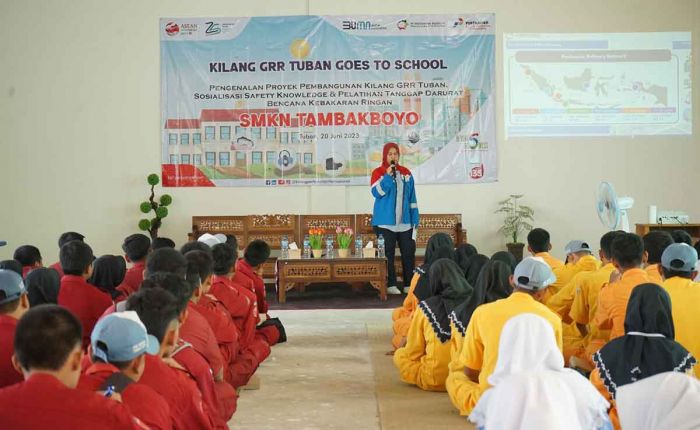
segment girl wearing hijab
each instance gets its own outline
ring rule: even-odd
[[[573,370],[565,368],[562,354],[557,344],[551,324],[538,315],[527,313],[512,317],[504,326],[500,337],[498,360],[495,370],[488,378],[490,388],[484,392],[468,419],[481,430],[557,430],[564,429],[597,430],[610,428],[607,413],[608,403],[583,376]]]
[[[60,285],[60,278],[58,272],[53,269],[47,268],[37,268],[28,273],[25,281],[30,307],[32,307],[43,304],[56,304]]]
[[[681,345],[674,341],[674,327],[672,318],[670,297],[664,289],[655,284],[647,283],[634,287],[628,303],[624,325],[625,335],[611,341],[592,356],[596,367],[590,377],[591,381],[598,389],[613,405],[610,411],[610,417],[616,429],[620,428],[614,400],[618,389],[623,386],[660,373],[672,371],[683,373],[690,373],[697,360]]]
[[[473,245],[469,244],[462,244],[457,247],[455,251],[457,264],[461,267],[466,274],[468,267],[468,263],[470,258],[478,254],[478,250]]]
[[[378,167],[372,172],[371,181],[371,192],[374,198],[372,225],[376,236],[383,235],[385,242],[385,250],[388,266],[388,280],[389,292],[393,294],[401,294],[397,286],[394,260],[396,244],[398,243],[401,253],[404,286],[408,285],[412,277],[415,263],[415,242],[413,234],[419,223],[419,215],[416,197],[414,180],[410,170],[399,164],[400,154],[398,144],[391,142],[384,145],[383,152],[382,165]]]
[[[700,428],[700,382],[695,378],[678,372],[666,372],[645,379],[641,381],[626,385],[617,390],[616,402],[621,424],[624,429],[647,430],[665,429],[682,430],[691,430]]]
[[[471,285],[475,285],[479,276],[481,271],[485,264],[489,262],[489,258],[486,256],[481,254],[477,254],[470,258],[468,262],[468,266],[465,272],[465,276],[467,280]]]
[[[448,372],[448,366],[450,359],[450,340],[451,336],[449,316],[456,306],[468,300],[473,293],[473,289],[466,281],[461,269],[452,259],[440,259],[431,265],[429,273],[432,297],[420,302],[411,322],[405,346],[397,350],[394,355],[394,363],[399,370],[401,380],[427,391],[445,391],[445,382]]]
[[[510,266],[511,272],[514,271],[517,264],[516,258],[509,252],[505,251],[500,251],[492,254],[491,260],[496,261],[500,261]]]
[[[88,282],[104,292],[110,295],[115,302],[124,298],[122,293],[116,289],[123,282],[126,272],[126,263],[123,257],[112,255],[104,255],[93,261],[93,272]]]
[[[444,233],[437,233],[429,238],[426,247],[424,264],[417,268],[411,282],[411,287],[401,307],[395,308],[392,314],[394,335],[392,341],[394,349],[401,347],[405,341],[414,312],[419,302],[428,298],[432,295],[428,280],[429,276],[429,269],[432,263],[441,258],[455,259],[454,243],[449,235]]]

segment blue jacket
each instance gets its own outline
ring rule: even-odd
[[[419,212],[416,197],[414,180],[412,175],[402,175],[397,172],[396,180],[403,180],[403,200],[397,203],[397,187],[394,178],[390,175],[385,173],[371,185],[371,190],[372,194],[375,199],[374,203],[372,223],[373,226],[384,225],[396,225],[396,204],[402,204],[403,206],[401,223],[409,224],[414,227],[419,224]]]

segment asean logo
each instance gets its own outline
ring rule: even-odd
[[[471,168],[470,173],[470,178],[473,179],[479,179],[483,177],[484,175],[484,167],[482,163]]]
[[[174,36],[178,34],[180,30],[180,29],[177,23],[173,22],[168,22],[165,27],[166,34],[170,36]]]

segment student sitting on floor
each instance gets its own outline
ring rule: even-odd
[[[697,430],[700,426],[700,381],[692,377],[676,372],[665,372],[619,388],[616,398],[617,407],[621,424],[623,429],[646,430],[671,429],[676,430]]]
[[[549,252],[552,248],[550,240],[550,234],[545,230],[541,228],[534,228],[529,232],[527,237],[528,245],[528,250],[533,256],[542,258],[552,269],[560,268],[564,266],[564,262],[550,255]]]
[[[684,230],[676,229],[671,232],[671,235],[673,239],[674,243],[684,243],[690,246],[693,246],[693,241],[692,237],[688,232]]]
[[[9,259],[11,260],[6,260],[0,261],[0,269],[10,270],[15,272],[16,273],[21,277],[23,272],[22,267],[22,265],[17,261],[13,259]]]
[[[491,256],[490,261],[498,261],[502,262],[507,265],[508,265],[512,273],[517,265],[516,258],[510,252],[504,251],[498,251]]]
[[[467,269],[465,273],[465,277],[470,285],[475,285],[478,279],[483,268],[490,260],[488,257],[482,254],[476,254],[470,258],[467,265]]]
[[[24,374],[24,382],[0,389],[0,402],[3,406],[2,428],[20,430],[51,429],[62,430],[85,429],[141,429],[125,405],[99,394],[75,389],[78,383],[83,353],[81,346],[82,335],[80,321],[66,309],[55,305],[43,305],[29,310],[18,322],[14,343],[15,354],[13,360],[14,366]]]
[[[415,311],[419,302],[430,297],[430,291],[428,277],[430,265],[435,261],[442,258],[449,258],[456,261],[456,255],[454,249],[454,244],[450,236],[444,233],[436,233],[429,238],[426,246],[424,263],[416,269],[410,285],[409,291],[401,306],[392,311],[393,329],[394,335],[392,339],[392,344],[395,350],[404,345],[409,328]],[[418,295],[416,295],[416,289],[418,289]]]
[[[66,232],[61,234],[58,240],[58,247],[60,253],[60,248],[67,243],[76,240],[80,241],[84,241],[85,236],[79,233],[75,232]],[[49,267],[56,270],[59,275],[59,279],[63,277],[64,273],[60,261],[57,261]]]
[[[42,257],[38,248],[31,245],[22,245],[15,250],[13,257],[13,259],[19,262],[22,266],[22,277],[24,278],[32,269],[43,267]]]
[[[113,301],[121,301],[127,298],[118,287],[121,286],[127,272],[126,263],[123,257],[112,255],[104,255],[93,261],[93,273],[87,282],[110,295]]]
[[[547,429],[557,430],[568,429],[609,429],[607,411],[609,404],[583,376],[576,371],[564,368],[564,361],[555,339],[555,335],[550,323],[538,315],[526,313],[512,317],[504,326],[499,341],[498,361],[495,370],[487,379],[491,387],[485,392],[468,418],[480,429],[488,430]]]
[[[572,283],[575,294],[568,313],[568,317],[575,323],[583,339],[582,348],[575,353],[569,364],[588,372],[592,370],[594,365],[591,357],[596,352],[610,339],[610,330],[601,329],[592,322],[597,311],[599,291],[609,282],[611,274],[616,270],[612,262],[612,243],[614,239],[624,233],[623,231],[612,231],[604,234],[601,238],[599,255],[603,266],[595,272],[583,272],[576,276]],[[562,318],[568,320],[567,315],[563,315],[568,306],[563,306],[555,310]]]
[[[29,308],[29,300],[21,276],[12,271],[0,269],[0,388],[20,382],[23,380],[22,374],[13,366],[12,357],[14,350],[13,343],[18,320],[26,313]]]
[[[700,327],[700,313],[698,307],[700,303],[700,284],[691,281],[696,275],[695,267],[698,261],[698,256],[696,250],[684,243],[679,243],[671,245],[665,249],[661,259],[662,273],[664,280],[662,287],[668,292],[671,299],[673,320],[675,329],[675,340],[686,348],[696,357],[700,357],[700,337],[697,332]],[[695,375],[700,379],[700,366],[695,366]]]
[[[460,244],[455,250],[455,260],[460,267],[466,275],[469,268],[469,260],[474,256],[478,254],[477,248],[471,244]]]
[[[174,430],[205,429],[211,429],[215,427],[211,417],[205,410],[202,395],[194,381],[183,371],[174,366],[170,358],[166,364],[165,359],[171,355],[178,342],[178,334],[180,311],[177,300],[171,293],[158,287],[153,288],[143,288],[129,298],[127,302],[127,309],[135,311],[146,328],[149,334],[154,336],[161,344],[158,356],[145,355],[145,368],[139,382],[150,387],[164,398],[170,407],[171,418]]]
[[[414,314],[408,334],[406,345],[396,350],[393,359],[402,381],[415,385],[424,390],[433,391],[444,391],[450,357],[450,341],[451,333],[449,316],[456,307],[471,298],[474,292],[473,287],[468,284],[461,269],[452,259],[439,259],[430,266],[430,287],[432,291],[431,297],[419,303],[418,309]]]
[[[661,257],[665,249],[675,242],[672,237],[667,231],[652,231],[643,236],[643,241],[645,253],[644,265],[649,279],[652,282],[660,284],[663,282],[659,265],[661,262]]]
[[[545,306],[537,301],[549,284],[555,281],[554,274],[547,264],[536,258],[526,258],[517,265],[511,280],[514,292],[507,298],[480,306],[474,311],[466,331],[463,347],[456,367],[464,372],[453,372],[447,380],[447,389],[450,399],[462,415],[468,415],[476,404],[483,392],[489,387],[488,378],[495,368],[498,357],[498,345],[502,328],[511,317],[524,313],[533,313],[546,319],[554,329],[557,345],[562,348],[562,328],[560,318]]]
[[[137,291],[141,284],[144,278],[145,261],[151,249],[151,242],[147,235],[140,234],[133,234],[125,238],[121,248],[124,251],[127,262],[132,263],[132,267],[128,269],[123,281],[122,285],[119,286],[119,290],[127,297]]]
[[[145,354],[156,355],[160,352],[160,345],[157,339],[149,334],[136,313],[132,311],[112,313],[98,321],[91,335],[90,351],[93,364],[81,375],[77,389],[95,392],[105,392],[109,386],[114,387],[114,392],[119,393],[121,400],[129,409],[134,416],[151,429],[172,429],[172,423],[170,409],[164,398],[146,385],[137,383],[145,370]]]
[[[93,252],[89,245],[81,241],[72,241],[65,244],[60,250],[60,261],[65,274],[61,280],[61,285],[58,296],[58,304],[66,308],[76,315],[81,322],[83,329],[83,347],[85,350],[90,343],[90,334],[97,321],[107,308],[113,304],[111,296],[101,291],[96,287],[86,282],[92,274]]]
[[[600,329],[610,329],[610,340],[624,335],[624,324],[627,306],[632,290],[638,285],[650,282],[648,275],[641,267],[644,256],[643,240],[638,236],[631,233],[623,233],[614,239],[611,246],[612,262],[620,276],[618,280],[612,281],[600,290],[598,302],[598,307],[593,322]]]
[[[39,268],[32,271],[26,275],[25,284],[29,301],[31,307],[43,304],[57,304],[59,290],[60,288],[60,276],[56,271],[50,268]]]
[[[153,239],[151,243],[151,251],[154,251],[160,248],[168,248],[175,249],[176,245],[175,243],[172,239],[164,237],[158,237],[154,239]]]
[[[674,340],[674,326],[672,318],[670,296],[657,284],[645,283],[634,288],[630,298],[624,323],[625,332],[623,336],[612,340],[597,352],[593,357],[596,367],[590,376],[591,381],[613,406],[610,411],[611,420],[617,429],[620,428],[614,404],[617,388],[662,372],[673,371],[692,374],[692,369],[697,360],[680,344]]]

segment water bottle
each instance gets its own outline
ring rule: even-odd
[[[331,235],[328,235],[326,242],[326,258],[333,258],[333,239]]]
[[[311,258],[311,249],[309,236],[307,233],[304,237],[303,244],[303,259],[307,259]]]
[[[362,257],[362,249],[363,245],[362,238],[360,234],[356,234],[355,245],[355,256],[359,258],[360,257]]]
[[[281,249],[280,258],[285,259],[289,257],[289,245],[288,236],[284,234],[281,238]]]
[[[385,257],[385,242],[384,238],[382,234],[380,234],[377,239],[377,255],[380,259]]]

